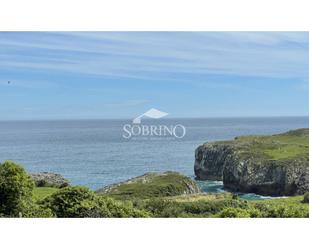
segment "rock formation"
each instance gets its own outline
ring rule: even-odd
[[[69,181],[62,176],[63,175],[53,173],[45,172],[42,172],[38,173],[30,173],[30,175],[34,181],[37,187],[64,187],[69,185]]]
[[[184,176],[176,172],[165,172],[163,173],[147,173],[141,176],[136,177],[131,179],[127,181],[105,187],[101,189],[97,190],[97,193],[109,195],[118,198],[122,199],[143,198],[161,197],[168,196],[173,196],[185,194],[192,194],[199,193],[200,190],[195,181],[186,176]]]
[[[198,147],[195,153],[195,162],[194,169],[197,180],[223,180],[224,186],[227,189],[238,192],[249,192],[258,194],[275,196],[304,194],[309,188],[309,129],[301,129],[282,134],[270,136],[253,136],[239,137],[231,141],[212,142]]]

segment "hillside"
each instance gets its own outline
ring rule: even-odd
[[[188,177],[182,175],[176,172],[166,172],[162,173],[148,173],[131,179],[125,182],[120,183],[111,185],[98,190],[97,193],[120,199],[146,198],[159,197],[172,196],[186,194],[190,194],[199,193],[200,191],[196,183]]]

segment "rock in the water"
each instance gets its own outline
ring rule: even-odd
[[[38,173],[30,173],[30,175],[34,181],[37,187],[61,187],[69,186],[69,181],[59,174],[46,172],[42,172]]]
[[[309,129],[302,129],[281,134],[270,136],[251,136],[239,137],[232,141],[218,142],[214,142],[200,146],[196,149],[195,156],[195,163],[194,168],[197,179],[204,180],[208,179],[213,180],[223,180],[224,187],[233,191],[250,192],[265,195],[270,195],[274,196],[303,194],[309,190]]]
[[[184,176],[176,172],[166,172],[162,173],[148,173],[131,179],[127,181],[105,187],[101,189],[97,190],[97,193],[104,194],[118,198],[122,199],[143,198],[161,197],[168,196],[174,196],[178,195],[199,193],[200,190],[195,181],[186,176]]]

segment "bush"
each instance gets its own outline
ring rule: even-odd
[[[132,203],[121,203],[109,198],[97,196],[96,194],[87,188],[83,187],[79,187],[66,187],[56,192],[42,201],[44,207],[51,209],[55,216],[60,217],[80,217],[78,218],[87,217],[93,218],[102,217],[147,217],[147,213],[141,211],[133,208]]]
[[[135,202],[135,204],[138,208],[146,210],[151,213],[155,217],[211,217],[215,216],[223,210],[229,207],[236,208],[249,209],[248,202],[237,199],[228,199],[205,201],[206,200],[191,201],[179,202],[162,198],[155,198],[145,201],[143,203]],[[261,216],[259,210],[251,209],[248,212],[252,218]]]
[[[67,182],[63,183],[58,187],[60,188],[64,188],[69,186],[71,185]]]
[[[218,213],[219,212],[228,207],[238,207],[242,208],[243,207],[247,207],[246,203],[240,200],[236,199],[224,199],[222,200],[204,201],[200,201],[184,203],[183,205],[185,206],[185,210],[187,213],[198,214],[209,214],[209,215]]]
[[[46,207],[51,209],[54,214],[58,217],[79,217],[80,213],[86,210],[90,210],[95,208],[93,201],[95,198],[95,194],[88,189],[84,187],[66,187],[56,192],[42,201],[42,204]]]
[[[46,181],[48,180],[42,179],[38,179],[40,180],[35,180],[35,183],[36,187],[48,187],[61,188],[68,187],[70,184],[67,182],[61,183],[60,185],[56,183],[50,182]]]
[[[264,203],[259,203],[254,205],[255,209],[259,210],[261,215],[259,216],[266,218],[301,218],[308,217],[309,215],[308,209],[303,208],[299,206],[292,205],[287,203],[283,204],[275,203],[270,204]]]
[[[22,167],[18,165],[11,161],[7,161],[0,165],[0,213],[4,214],[5,216],[16,217],[22,216],[22,213],[28,204],[32,202],[32,192],[34,188],[34,183],[30,176],[26,172]]]
[[[52,211],[48,208],[42,206],[35,203],[30,203],[24,207],[23,211],[20,215],[21,218],[50,218],[55,217],[55,216]]]
[[[106,217],[126,218],[124,217],[143,218],[150,217],[150,215],[147,211],[134,208],[132,202],[128,201],[124,202],[117,201],[111,198],[105,197],[98,197],[99,201],[99,203],[104,204],[105,204],[110,213],[110,215]]]
[[[176,205],[177,203],[167,200],[160,198],[154,198],[145,202],[142,208],[150,212],[155,216],[161,216],[162,212],[167,208],[172,205]]]
[[[35,183],[36,186],[39,187],[49,187],[47,181],[43,179],[42,179],[40,180],[39,180],[36,182]]]
[[[250,213],[247,210],[239,208],[226,208],[220,212],[218,216],[221,218],[248,218],[250,217]]]
[[[304,195],[303,203],[309,203],[309,192],[306,192]]]

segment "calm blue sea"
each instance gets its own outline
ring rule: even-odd
[[[0,121],[0,161],[13,160],[25,166],[28,171],[37,172],[45,171],[60,173],[70,180],[73,184],[84,185],[94,189],[130,178],[151,171],[177,171],[189,176],[193,177],[194,151],[197,146],[208,141],[231,139],[238,135],[259,134],[274,134],[298,128],[309,127],[309,117],[288,117],[284,118],[221,118],[199,119],[166,119],[156,120],[155,124],[183,124],[186,128],[186,135],[183,139],[172,140],[164,139],[152,141],[148,140],[127,140],[122,137],[124,124],[133,122],[129,120],[89,120],[55,121]],[[210,182],[201,184],[205,191],[214,191],[222,187],[221,183]],[[144,120],[145,124],[149,123],[154,124],[153,120]]]

